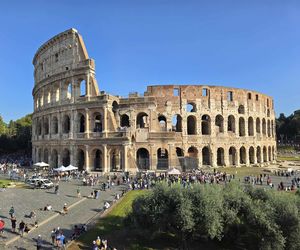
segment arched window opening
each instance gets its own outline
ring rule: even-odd
[[[52,165],[54,168],[58,168],[58,154],[57,150],[54,149],[52,152],[51,158],[52,164]]]
[[[267,123],[267,129],[268,137],[271,137],[271,129],[270,120],[268,120]]]
[[[255,156],[254,149],[255,148],[251,147],[249,149],[249,160],[250,164],[254,164],[255,162]]]
[[[261,149],[258,145],[256,153],[257,160],[257,163],[261,163]]]
[[[86,96],[86,90],[87,86],[86,85],[86,81],[84,80],[83,79],[80,83],[80,97]]]
[[[55,92],[55,101],[58,102],[59,102],[60,98],[60,91],[58,87]]]
[[[217,151],[217,166],[223,166],[225,165],[224,156],[224,149],[222,148],[218,148]]]
[[[49,91],[47,95],[47,103],[49,104],[51,101],[51,92]]]
[[[139,113],[137,116],[136,125],[137,128],[148,128],[149,125],[148,116],[147,114],[142,112],[143,113]]]
[[[246,164],[246,151],[245,147],[241,147],[240,150],[240,164]]]
[[[63,133],[69,133],[70,131],[70,119],[68,115],[65,115],[63,121]]]
[[[139,148],[136,153],[136,161],[138,169],[144,170],[148,170],[150,165],[149,158],[149,153],[147,149],[143,148]]]
[[[249,117],[248,122],[248,135],[250,136],[254,136],[254,122],[252,117]]]
[[[237,159],[236,154],[236,149],[234,147],[230,147],[229,152],[229,164],[234,166],[235,165],[237,164],[236,157]]]
[[[174,115],[172,118],[172,131],[178,132],[182,132],[182,119],[180,115]]]
[[[120,125],[122,127],[130,127],[130,123],[129,116],[127,114],[123,114],[122,116],[121,114]]]
[[[117,102],[115,100],[112,104],[112,110],[114,114],[115,115],[116,115],[119,109],[119,106]]]
[[[102,132],[103,128],[102,123],[102,118],[101,114],[94,114],[94,132]]]
[[[271,153],[271,148],[269,145],[268,150],[268,161],[271,161],[272,160],[271,155],[272,151]]]
[[[215,119],[216,132],[219,133],[223,133],[224,131],[224,120],[223,116],[219,115],[217,115]]]
[[[81,133],[84,133],[85,131],[85,116],[81,114],[79,116],[79,131],[77,132]]]
[[[165,116],[161,115],[158,117],[159,124],[160,126],[160,128],[162,131],[166,131],[167,129],[167,121]]]
[[[192,102],[190,102],[186,104],[186,111],[189,112],[196,112],[197,111],[196,108],[196,104]]]
[[[38,149],[38,162],[41,162],[42,160],[42,149],[40,149],[42,148]]]
[[[41,121],[38,121],[37,130],[37,134],[40,135],[42,134],[42,126]]]
[[[258,117],[256,120],[256,133],[258,133],[258,135],[261,131],[261,127],[260,120]]]
[[[85,164],[85,158],[84,151],[82,149],[78,149],[77,152],[77,162],[78,170],[80,171],[84,170]]]
[[[56,116],[54,118],[53,116],[52,123],[52,133],[54,134],[58,134],[58,120]]]
[[[68,166],[70,165],[70,151],[68,149],[64,149],[62,156],[63,156],[62,158],[62,162],[63,166],[67,167]]]
[[[265,146],[263,148],[263,161],[266,162],[267,162],[267,150]]]
[[[46,163],[50,162],[49,161],[48,158],[49,156],[48,149],[45,149],[44,152],[44,157],[43,161]]]
[[[47,135],[49,134],[49,122],[48,118],[45,118],[44,125],[44,134]]]
[[[211,133],[211,123],[210,116],[206,115],[203,115],[201,119],[201,125],[202,135],[210,135]]]
[[[252,98],[251,93],[248,93],[248,100],[251,100]]]
[[[168,152],[167,150],[163,148],[159,148],[157,151],[157,169],[168,169],[169,164],[168,161]]]
[[[184,157],[184,153],[182,148],[176,147],[176,153],[177,157]]]
[[[67,89],[67,99],[71,99],[72,95],[72,83],[69,83]]]
[[[102,161],[103,157],[103,156],[102,152],[98,149],[96,151],[95,149],[94,156],[94,171],[103,171]]]
[[[274,139],[274,123],[272,119],[271,124],[271,135]]]
[[[188,147],[187,157],[185,157],[185,162],[183,170],[186,171],[191,171],[189,170],[197,169],[199,166],[198,151],[196,147],[192,146],[189,149]]]
[[[263,117],[262,124],[262,131],[263,135],[266,135],[266,121]]]
[[[270,117],[270,110],[268,108],[267,113],[267,117]]]
[[[275,149],[273,145],[272,147],[272,159],[274,162],[275,158]]]
[[[243,105],[240,105],[238,109],[238,113],[241,114],[245,114],[245,109]]]
[[[195,135],[196,133],[196,118],[193,116],[188,116],[187,121],[187,131],[188,135]]]
[[[228,132],[236,133],[235,132],[235,119],[233,115],[229,115],[231,116],[228,116]]]
[[[244,118],[240,117],[239,120],[239,136],[245,136],[245,122]]]
[[[204,147],[202,150],[202,165],[211,165],[211,160],[210,151],[208,147]]]
[[[111,159],[110,157],[111,163],[111,171],[113,172],[118,170],[119,162],[119,154],[115,151],[117,150],[113,150],[110,155]]]

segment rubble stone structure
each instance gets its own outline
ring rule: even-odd
[[[176,167],[187,170],[204,166],[244,166],[268,164],[276,159],[275,122],[274,103],[271,97],[254,91],[234,88],[202,85],[171,85],[149,86],[143,96],[133,93],[126,97],[114,96],[99,90],[95,76],[95,62],[89,57],[82,38],[75,29],[70,29],[53,37],[39,48],[33,59],[35,84],[33,90],[34,103],[32,144],[33,148],[32,154],[34,162],[41,161],[47,162],[53,167],[71,164],[88,171],[99,171],[104,172],[148,170],[164,171],[172,167]]]

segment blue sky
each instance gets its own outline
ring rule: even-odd
[[[6,122],[32,112],[33,106],[32,102],[33,74],[32,58],[39,46],[53,36],[72,27],[76,28],[83,37],[90,57],[95,59],[97,78],[100,90],[124,96],[133,91],[144,93],[147,85],[158,84],[202,84],[221,85],[256,90],[274,97],[276,113],[284,113],[288,115],[300,107],[299,95],[300,87],[300,1],[263,0],[239,1],[222,0],[218,1],[158,0],[121,1],[107,0],[83,1],[79,0],[25,1],[10,0],[0,2],[0,68],[1,78],[0,113]]]

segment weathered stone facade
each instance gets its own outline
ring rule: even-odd
[[[115,171],[129,171],[134,172],[138,169],[165,170],[171,167],[178,167],[185,170],[205,166],[232,166],[268,164],[276,159],[275,124],[275,116],[272,98],[257,92],[241,89],[201,85],[171,85],[149,86],[143,96],[133,93],[127,98],[111,95],[99,90],[95,76],[95,61],[89,58],[83,40],[76,30],[70,29],[52,38],[39,48],[33,60],[35,84],[33,91],[34,105],[32,142],[33,146],[33,161],[45,161],[54,167],[71,164],[90,171],[110,172]]]

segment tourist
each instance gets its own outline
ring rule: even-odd
[[[64,215],[68,214],[68,208],[66,202],[63,207],[63,211],[62,215]]]
[[[81,196],[80,188],[78,186],[77,191],[77,197],[80,198]]]
[[[66,237],[64,235],[62,231],[61,231],[60,235],[59,244],[59,248],[61,249],[65,249],[66,239]]]
[[[59,195],[59,191],[58,193],[59,188],[59,184],[57,183],[55,186],[55,194]]]
[[[110,206],[110,204],[106,201],[104,204],[104,210],[107,210]]]
[[[36,246],[37,248],[35,249],[39,250],[42,249],[42,240],[41,235],[38,235],[38,237],[36,241]]]
[[[19,232],[21,236],[22,238],[24,233],[25,228],[25,224],[23,220],[22,220],[19,225]]]
[[[55,227],[51,232],[50,237],[51,235],[52,244],[55,245],[56,233]]]
[[[31,211],[29,217],[31,218],[35,218],[36,217],[36,213],[33,211]]]
[[[15,212],[14,208],[12,205],[9,211],[9,214],[11,218],[14,216]]]
[[[99,250],[98,246],[97,245],[95,240],[93,241],[92,250]]]
[[[15,216],[14,215],[11,219],[12,231],[14,234],[16,231],[16,223],[17,221]]]

